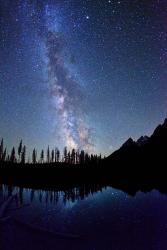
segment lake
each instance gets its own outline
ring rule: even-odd
[[[76,188],[66,191],[57,192],[26,189],[15,187],[11,188],[3,185],[0,192],[1,201],[6,199],[9,194],[14,193],[18,193],[17,198],[12,202],[11,206],[6,213],[12,218],[1,224],[2,228],[2,235],[3,249],[78,249],[90,249],[94,250],[98,249],[121,250],[155,250],[159,250],[167,249],[167,195],[163,194],[156,190],[147,193],[137,192],[134,197],[120,190],[117,190],[111,187],[107,187],[93,186]],[[48,233],[39,233],[38,230],[34,230],[18,223],[17,220],[42,228],[52,232],[57,232],[65,235],[64,239],[56,238]],[[66,235],[79,236],[77,239],[67,239]],[[19,210],[14,208],[19,206]]]

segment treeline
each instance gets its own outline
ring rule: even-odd
[[[0,145],[0,162],[7,162],[25,164],[41,164],[48,163],[46,164],[52,163],[56,163],[63,162],[67,164],[82,164],[80,165],[92,163],[95,164],[99,163],[101,159],[101,155],[88,154],[88,153],[83,150],[79,150],[73,149],[71,151],[66,147],[64,147],[64,150],[62,154],[59,149],[57,147],[54,149],[50,149],[49,145],[46,151],[46,152],[42,149],[40,153],[37,152],[37,149],[34,148],[32,152],[31,157],[26,158],[26,147],[21,140],[17,148],[13,147],[10,153],[8,153],[7,149],[4,145],[4,141],[2,138]]]

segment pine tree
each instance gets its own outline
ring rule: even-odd
[[[87,165],[90,161],[90,158],[87,152],[85,155],[85,162]]]
[[[26,150],[25,144],[21,153],[21,163],[24,164],[25,164],[25,160]]]
[[[85,154],[84,150],[81,150],[80,155],[80,164],[84,164],[85,162]]]
[[[76,154],[75,149],[72,149],[71,156],[71,163],[74,164],[76,163]]]
[[[54,152],[55,159],[54,157],[54,162],[57,162],[57,148],[55,148],[55,154]]]
[[[32,163],[35,164],[36,164],[37,160],[37,152],[34,147],[32,155]]]
[[[50,161],[50,150],[48,145],[47,154],[47,163],[51,162]]]
[[[3,138],[2,138],[0,146],[0,161],[4,159],[2,159],[3,157]]]
[[[57,155],[56,158],[58,163],[60,160],[60,152],[58,148],[56,154]]]
[[[5,147],[4,153],[3,151],[2,161],[6,161],[6,157],[7,151]]]
[[[22,140],[21,139],[18,149],[19,161],[20,163],[20,159],[22,151]]]
[[[11,153],[10,160],[12,163],[16,162],[15,152],[15,148],[13,146]]]
[[[67,162],[68,160],[67,157],[67,147],[64,147],[64,162],[68,163]]]
[[[41,153],[40,157],[41,163],[44,163],[44,150],[42,150]]]
[[[69,150],[67,157],[67,161],[69,165],[71,162],[71,154]]]
[[[54,160],[54,150],[52,150],[51,153],[51,161],[53,164]]]
[[[76,153],[76,164],[79,164],[80,162],[80,155],[79,148]]]

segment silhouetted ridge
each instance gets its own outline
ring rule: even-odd
[[[136,142],[130,137],[122,146],[122,148],[131,147],[136,146]]]
[[[130,138],[116,151],[108,157],[106,158],[106,162],[107,160],[109,165],[110,163],[108,162],[116,161],[116,160],[120,163],[125,162],[129,164],[143,164],[147,162],[149,167],[151,163],[153,164],[156,162],[166,162],[167,146],[167,119],[165,119],[164,123],[157,126],[153,133],[150,137],[146,136],[141,136],[136,142],[131,138]]]
[[[149,138],[148,136],[141,136],[137,141],[137,145],[139,146],[143,146],[144,145],[148,142]]]
[[[167,117],[164,121],[164,126],[167,127]]]
[[[154,132],[151,137],[153,138],[154,137],[163,137],[165,140],[167,137],[167,120],[166,118],[163,124],[158,126],[154,131]]]

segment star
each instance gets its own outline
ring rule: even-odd
[[[166,1],[155,1],[153,5],[144,1],[136,1],[132,7],[131,1],[111,0],[97,1],[85,0],[65,0],[57,1],[45,0],[38,4],[34,1],[11,1],[0,1],[1,16],[0,21],[0,54],[1,75],[0,80],[0,111],[1,117],[0,122],[1,134],[9,141],[10,147],[17,143],[16,139],[17,135],[28,141],[27,146],[30,152],[34,142],[37,148],[45,147],[45,143],[56,146],[57,142],[63,148],[67,143],[74,145],[74,140],[81,149],[86,141],[80,142],[83,137],[81,132],[86,133],[80,124],[82,120],[88,128],[95,128],[92,137],[95,142],[95,151],[103,151],[106,155],[120,146],[125,139],[130,136],[138,137],[146,131],[151,132],[154,125],[159,123],[166,113],[166,100],[167,86],[166,82],[167,34],[165,22],[166,18],[165,11],[167,7]],[[150,118],[149,125],[145,121],[146,115]],[[149,7],[156,14],[152,16],[152,11],[147,11]],[[65,108],[63,113],[56,107]],[[8,129],[6,127],[6,121],[10,122]],[[52,86],[56,88],[59,81],[59,88],[55,90]],[[114,149],[108,148],[112,144]],[[111,140],[107,137],[111,134]]]

